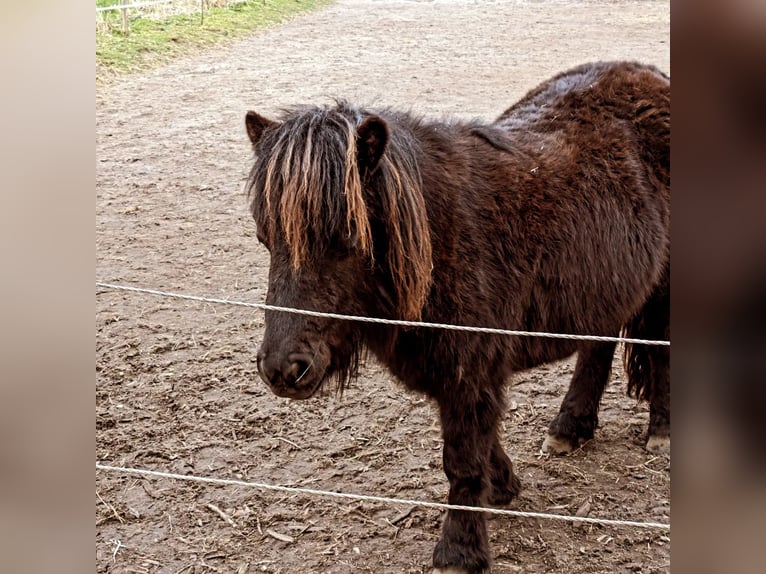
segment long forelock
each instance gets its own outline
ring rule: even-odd
[[[253,208],[266,209],[259,219],[265,215],[271,237],[277,232],[273,223],[278,223],[289,249],[293,266],[298,269],[309,255],[312,245],[327,243],[340,234],[356,237],[357,247],[364,255],[371,255],[372,245],[370,226],[357,163],[356,134],[356,119],[351,114],[328,108],[305,108],[298,111],[288,112],[281,126],[262,146],[266,153],[256,161],[251,178],[251,192],[257,195],[253,199]]]
[[[370,221],[357,161],[356,130],[364,114],[341,101],[333,108],[312,107],[285,112],[282,124],[261,142],[261,152],[252,169],[249,184],[253,210],[257,223],[273,243],[277,234],[286,241],[293,266],[298,269],[312,252],[342,235],[348,238],[355,236],[356,246],[373,264],[373,249]],[[401,318],[418,320],[431,286],[432,258],[430,233],[417,160],[420,145],[414,135],[403,129],[403,133],[393,132],[376,175],[377,200],[380,204],[389,240],[386,262],[396,293],[398,312]],[[417,125],[420,119],[386,113],[398,123]]]

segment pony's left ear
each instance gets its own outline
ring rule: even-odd
[[[371,173],[376,169],[385,151],[389,136],[386,122],[381,118],[377,116],[369,116],[360,124],[357,130],[357,153],[359,165],[362,172]]]
[[[256,145],[265,130],[276,123],[276,122],[265,117],[253,111],[247,111],[245,119],[245,123],[248,135],[253,145]]]

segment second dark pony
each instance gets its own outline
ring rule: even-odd
[[[657,69],[633,63],[595,63],[569,70],[538,86],[491,124],[429,121],[390,109],[364,110],[346,103],[289,110],[277,122],[248,111],[246,125],[256,156],[248,184],[259,239],[271,252],[267,304],[346,314],[524,330],[669,339],[670,207],[670,82]],[[266,311],[265,334],[257,359],[259,373],[278,396],[308,399],[331,377],[342,387],[356,374],[361,353],[371,351],[408,388],[430,396],[438,405],[444,443],[443,464],[450,485],[449,503],[464,505],[506,504],[519,493],[520,484],[498,437],[498,422],[505,409],[505,383],[512,373],[578,353],[575,373],[559,413],[550,426],[545,448],[557,452],[570,450],[594,435],[599,402],[610,372],[615,343],[503,336],[421,328],[407,328]],[[626,344],[628,391],[650,402],[648,449],[669,447],[669,347]],[[442,571],[479,573],[489,570],[490,556],[485,519],[482,513],[450,510],[433,555],[434,566]]]

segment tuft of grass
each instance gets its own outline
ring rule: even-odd
[[[96,83],[106,82],[117,75],[145,70],[159,64],[167,62],[176,57],[193,53],[198,50],[249,34],[253,31],[278,23],[293,15],[311,10],[329,4],[332,0],[249,0],[225,7],[205,10],[203,23],[199,13],[195,14],[173,16],[159,21],[140,17],[130,18],[130,33],[124,34],[120,27],[120,11],[105,13],[105,24],[96,34]],[[97,6],[117,4],[120,0],[97,0]]]

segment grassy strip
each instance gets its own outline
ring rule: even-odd
[[[332,0],[251,0],[224,8],[212,8],[204,13],[204,23],[200,23],[200,14],[174,16],[162,21],[140,18],[130,19],[130,33],[125,36],[120,29],[120,11],[108,12],[106,18],[108,31],[96,33],[96,83],[106,81],[118,74],[140,71],[168,61],[178,56],[192,53],[199,49],[211,46],[233,38],[241,37],[253,31],[282,21],[289,16],[329,4]],[[118,0],[103,0],[97,4],[109,5],[118,3]]]

